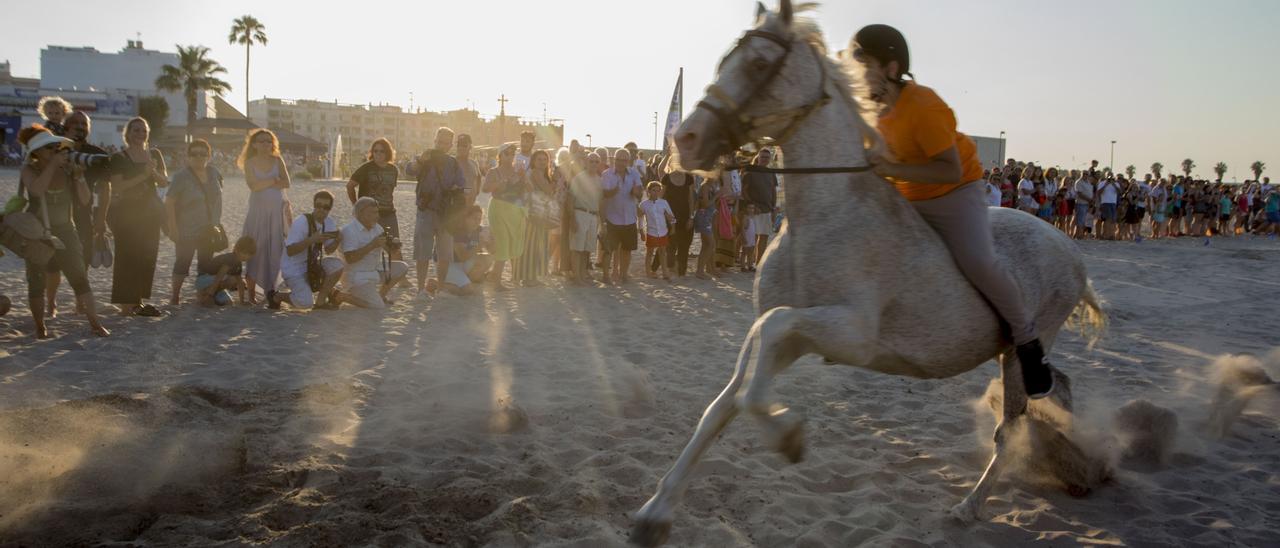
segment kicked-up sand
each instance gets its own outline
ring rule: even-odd
[[[750,276],[735,273],[717,282],[686,278],[674,284],[637,277],[628,287],[577,288],[551,278],[548,287],[466,298],[417,299],[401,288],[390,310],[279,312],[247,307],[168,309],[166,318],[106,318],[112,338],[93,339],[64,287],[50,342],[32,338],[23,265],[10,254],[0,260],[0,292],[14,299],[14,309],[0,320],[0,545],[278,545],[282,546],[527,545],[609,546],[624,544],[636,512],[682,449],[704,408],[728,380],[739,345],[752,321]],[[892,377],[804,358],[777,381],[777,399],[806,415],[807,459],[794,466],[762,446],[757,426],[741,416],[707,454],[676,517],[670,543],[683,546],[773,546],[1086,544],[1260,546],[1280,543],[1280,436],[1275,385],[1254,389],[1210,422],[1225,354],[1242,353],[1253,378],[1280,378],[1276,313],[1280,244],[1273,239],[1233,239],[1082,243],[1090,276],[1105,301],[1112,328],[1096,347],[1064,330],[1050,357],[1073,381],[1077,426],[1105,439],[1160,425],[1143,463],[1118,458],[1112,479],[1081,498],[1025,474],[1007,476],[993,491],[984,521],[966,526],[949,521],[945,512],[973,486],[990,456],[993,421],[981,398],[998,369],[993,362],[953,379],[929,381]],[[248,195],[242,180],[228,177],[225,220],[232,238],[239,235]],[[164,241],[152,301],[165,305],[173,247]],[[304,208],[320,184],[297,182],[289,195]],[[95,269],[91,277],[100,302],[108,301],[110,272]],[[1148,405],[1166,409],[1115,423],[1118,410],[1135,399],[1122,416]],[[17,173],[0,171],[0,198],[12,195]],[[330,187],[338,196],[337,218],[351,219],[343,188]],[[402,233],[410,240],[413,216],[401,213]],[[411,211],[411,192],[397,194],[402,213]]]

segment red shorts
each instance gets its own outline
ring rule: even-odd
[[[668,236],[663,236],[659,237],[646,235],[645,240],[645,244],[647,248],[662,248],[667,247],[669,241]]]

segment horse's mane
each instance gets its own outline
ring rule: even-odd
[[[879,149],[885,154],[883,139],[875,128],[880,108],[870,98],[869,88],[866,83],[864,66],[854,60],[848,49],[838,51],[834,60],[829,54],[820,27],[814,19],[803,17],[795,17],[791,25],[791,30],[799,38],[819,52],[822,62],[826,63],[827,75],[843,93],[843,98],[848,101],[862,122],[860,129],[867,142],[866,147]],[[795,13],[813,11],[818,8],[818,3],[802,3],[793,8]]]

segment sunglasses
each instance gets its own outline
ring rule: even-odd
[[[207,157],[210,155],[209,154],[202,152],[189,152],[187,157],[198,158]]]
[[[317,203],[319,202],[313,204],[314,209],[321,210],[325,210],[327,211],[332,209],[332,203]]]

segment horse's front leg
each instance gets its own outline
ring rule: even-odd
[[[760,323],[757,319],[744,342],[732,377],[728,384],[706,409],[690,440],[668,473],[663,477],[655,494],[635,515],[636,522],[629,541],[642,546],[656,546],[664,543],[668,537],[674,518],[674,511],[687,487],[690,472],[711,444],[737,414],[736,395],[742,385],[748,362],[753,346],[752,341],[757,337]]]
[[[992,458],[980,479],[968,495],[950,510],[951,517],[966,523],[976,521],[981,518],[982,509],[992,489],[1002,473],[1008,461],[1007,446],[1010,430],[1015,421],[1025,414],[1027,407],[1027,398],[1022,382],[1019,364],[1009,351],[999,356],[1002,374],[1003,398],[1002,416],[995,430],[994,439],[995,446]]]
[[[803,419],[794,412],[769,400],[768,390],[774,378],[802,356],[809,353],[816,353],[846,364],[859,365],[868,363],[872,356],[878,323],[874,311],[858,310],[851,306],[820,306],[805,308],[778,307],[768,311],[757,321],[758,330],[746,387],[740,398],[740,406],[758,418],[764,428],[766,443],[794,463],[803,459]]]

